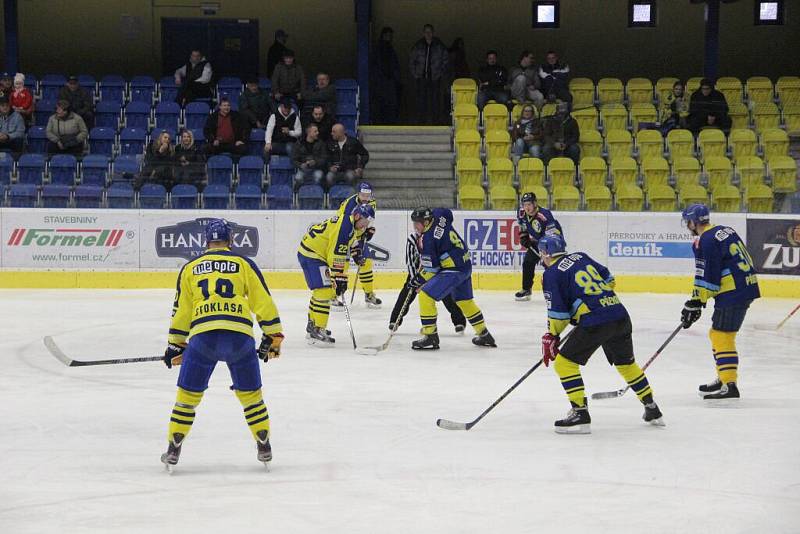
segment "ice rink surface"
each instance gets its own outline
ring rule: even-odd
[[[163,354],[173,291],[2,290],[0,402],[0,532],[10,534],[51,532],[158,533],[162,532],[379,533],[661,532],[800,533],[800,415],[800,318],[794,316],[779,333],[762,329],[776,325],[796,303],[778,299],[759,299],[751,309],[739,337],[741,401],[728,408],[706,406],[696,394],[696,386],[715,377],[709,342],[710,310],[688,331],[683,330],[647,372],[667,425],[664,429],[644,425],[635,395],[591,403],[592,435],[555,435],[552,422],[566,413],[569,405],[553,370],[542,367],[469,433],[437,429],[436,418],[471,421],[539,359],[545,312],[540,293],[529,303],[516,303],[508,292],[478,292],[477,299],[500,348],[482,350],[454,333],[446,312],[439,318],[442,351],[411,352],[419,325],[416,304],[388,351],[373,357],[353,353],[343,313],[332,314],[331,326],[338,348],[327,350],[307,347],[304,338],[308,292],[275,291],[287,337],[281,358],[262,367],[271,422],[274,459],[269,474],[255,458],[255,450],[224,364],[218,367],[201,405],[175,474],[169,477],[158,460],[166,445],[166,429],[175,394],[176,373],[158,362],[68,369],[44,350],[41,336],[52,335],[66,353],[80,360]],[[677,324],[684,295],[622,294],[633,319],[637,360],[643,364]],[[383,291],[383,310],[366,310],[360,293],[352,313],[357,337],[364,345],[384,342],[393,294]],[[587,392],[614,390],[625,384],[598,352],[584,369]]]

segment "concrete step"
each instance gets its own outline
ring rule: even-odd
[[[370,153],[374,152],[409,152],[413,153],[440,152],[453,153],[453,146],[449,143],[422,143],[416,142],[414,143],[373,143],[365,144],[365,146]]]
[[[401,170],[414,171],[439,170],[450,170],[452,176],[453,162],[451,158],[436,160],[425,159],[421,160],[410,157],[403,159],[375,159],[371,157],[368,164],[369,171],[382,170]]]
[[[374,151],[370,150],[370,163],[374,160],[387,161],[447,161],[453,164],[454,160],[454,153],[450,152],[421,152],[415,153],[399,151]]]
[[[362,136],[362,142],[365,146],[374,143],[396,144],[417,143],[452,143],[452,137],[448,134],[426,135],[414,135],[383,134],[375,136],[371,135],[366,136]]]
[[[419,170],[410,170],[406,169],[402,170],[394,169],[374,169],[368,166],[364,173],[365,178],[369,180],[381,179],[402,180],[430,180],[434,179],[449,180],[453,180],[453,173],[452,169],[438,170],[423,169]]]

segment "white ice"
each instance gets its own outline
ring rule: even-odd
[[[542,367],[470,432],[446,431],[434,426],[437,417],[469,422],[537,361],[545,310],[539,294],[530,303],[516,303],[508,292],[479,292],[476,296],[500,348],[482,350],[454,333],[444,308],[439,320],[442,351],[411,352],[419,325],[416,304],[388,351],[372,357],[353,353],[343,313],[331,316],[337,349],[311,349],[303,341],[308,293],[300,291],[275,291],[287,337],[282,357],[262,367],[271,420],[274,459],[269,473],[256,460],[254,447],[224,365],[217,367],[174,475],[166,474],[160,462],[178,373],[157,363],[67,368],[47,353],[41,339],[52,334],[65,352],[76,358],[93,359],[162,354],[172,298],[172,291],[21,290],[0,292],[0,532],[9,534],[53,532],[156,533],[164,532],[379,533],[657,532],[800,533],[800,387],[800,317],[793,317],[780,332],[770,331],[796,303],[785,299],[761,299],[753,305],[739,338],[741,400],[731,408],[711,407],[696,396],[696,387],[715,376],[708,338],[710,311],[689,331],[683,331],[647,371],[667,427],[645,426],[635,395],[591,403],[592,435],[555,435],[552,422],[567,413],[568,403],[553,370]],[[623,301],[632,313],[637,360],[644,363],[677,324],[684,295],[623,294]],[[384,309],[373,311],[358,303],[352,311],[357,338],[364,345],[384,342],[393,294],[383,290]],[[599,352],[583,370],[588,392],[613,390],[625,385]]]

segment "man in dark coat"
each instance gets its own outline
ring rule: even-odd
[[[398,124],[402,89],[400,67],[398,56],[392,45],[393,31],[391,27],[384,27],[381,31],[380,37],[373,51],[371,59],[372,65],[370,71],[372,82],[372,90],[371,94],[374,107],[372,118],[375,124]]]
[[[708,127],[717,127],[727,131],[731,126],[731,120],[728,114],[729,108],[723,93],[715,89],[715,84],[713,80],[704,77],[701,82],[699,89],[694,92],[691,96],[689,108],[689,125],[691,130],[696,134],[702,129]]]
[[[230,153],[237,156],[244,156],[247,152],[247,144],[250,134],[250,127],[247,120],[239,113],[231,110],[230,102],[227,97],[222,97],[218,109],[208,117],[204,129],[208,154]]]
[[[335,183],[344,183],[352,185],[358,179],[363,178],[363,171],[369,159],[369,153],[357,138],[348,136],[343,125],[336,123],[332,129],[332,138],[327,145],[327,159],[328,173],[326,178],[329,187]]]
[[[441,107],[442,79],[447,69],[449,58],[448,50],[442,41],[434,36],[434,29],[432,25],[426,24],[423,29],[423,37],[412,47],[409,58],[409,63],[411,75],[415,82],[416,94],[417,124],[436,124],[442,122]]]
[[[213,71],[210,63],[199,50],[195,49],[191,53],[189,61],[184,65],[175,71],[174,76],[176,85],[180,87],[176,101],[183,106],[191,102],[199,99],[208,100],[212,98],[212,90],[211,83],[213,75]]]
[[[271,78],[272,77],[275,66],[282,61],[284,54],[288,49],[286,45],[289,36],[284,30],[280,29],[275,32],[275,38],[274,42],[268,50],[266,75]]]
[[[81,117],[88,128],[91,129],[94,124],[94,106],[93,99],[87,90],[80,86],[76,76],[70,76],[65,86],[60,89],[58,99],[67,101],[70,105],[70,110]]]

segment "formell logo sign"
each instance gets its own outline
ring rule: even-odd
[[[126,232],[122,229],[84,228],[16,228],[12,231],[7,243],[8,247],[103,247],[108,248],[117,246]]]
[[[198,218],[193,220],[180,222],[176,224],[157,228],[155,234],[155,241],[156,253],[158,257],[177,257],[189,260],[199,256],[205,251],[206,245],[204,231],[205,227],[212,218]],[[248,257],[253,257],[257,255],[259,247],[259,233],[257,227],[240,225],[232,221],[228,221],[231,228],[232,244],[233,251]]]

